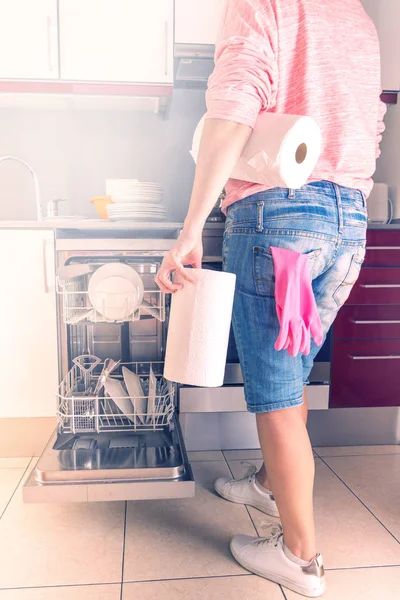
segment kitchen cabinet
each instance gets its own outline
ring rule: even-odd
[[[375,339],[363,340],[345,339],[334,341],[332,357],[333,368],[332,370],[331,399],[330,408],[400,406],[399,374],[400,370],[400,339]]]
[[[381,49],[382,75],[382,86],[383,90],[400,90],[400,38],[399,34],[400,12],[400,4],[399,0],[362,0],[365,9],[374,22],[378,33]]]
[[[0,344],[1,388],[0,417],[34,417],[55,416],[55,395],[58,385],[57,329],[56,314],[54,250],[54,232],[47,230],[0,230],[0,271],[2,276],[0,300],[1,333]]]
[[[175,42],[179,44],[206,44],[215,45],[219,27],[227,0],[175,0]]]
[[[128,0],[59,0],[60,56],[61,79],[65,80],[111,82],[157,83],[172,84],[173,80],[173,0],[147,0],[143,2]]]
[[[0,79],[55,79],[59,76],[58,64],[57,0],[0,0]]]
[[[333,328],[332,364],[331,375],[330,408],[359,407],[400,406],[399,374],[400,370],[400,230],[368,230],[366,258],[358,281],[354,287],[346,304],[340,311]]]

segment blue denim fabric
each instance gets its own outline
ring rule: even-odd
[[[312,343],[310,356],[291,357],[286,351],[276,351],[273,347],[279,331],[274,295],[275,282],[271,246],[284,248],[307,254],[309,259],[315,297],[326,336],[340,308],[346,301],[358,277],[365,255],[367,220],[366,201],[361,191],[342,187],[327,181],[320,181],[303,186],[300,190],[275,188],[238,201],[228,208],[224,237],[223,258],[224,270],[235,273],[237,277],[233,314],[233,325],[245,386],[245,393],[248,410],[256,413],[278,410],[302,404],[303,387],[306,383],[319,347]]]

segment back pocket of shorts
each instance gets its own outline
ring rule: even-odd
[[[339,308],[343,306],[349,297],[352,290],[359,277],[361,268],[365,257],[365,248],[360,247],[355,254],[351,255],[349,252],[348,257],[350,262],[346,270],[346,274],[341,284],[338,286],[333,294],[333,297],[338,307]]]
[[[256,291],[258,296],[274,296],[275,288],[275,279],[274,264],[271,249],[257,246],[253,248],[253,269]],[[318,249],[306,253],[310,262],[310,271],[312,278],[316,260],[322,251]]]

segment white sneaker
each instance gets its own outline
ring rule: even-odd
[[[223,498],[232,502],[252,506],[271,516],[279,517],[277,506],[272,492],[262,489],[256,480],[256,468],[254,465],[243,479],[238,480],[230,479],[222,477],[217,479],[214,484],[215,491]]]
[[[302,595],[313,598],[321,596],[325,590],[325,579],[322,558],[320,554],[303,566],[295,562],[286,556],[283,546],[283,537],[282,528],[279,524],[275,524],[270,537],[266,538],[257,538],[245,535],[237,535],[232,540],[230,546],[233,557],[246,569],[260,576],[282,585]]]

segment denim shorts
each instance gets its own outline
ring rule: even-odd
[[[306,384],[319,348],[312,342],[310,355],[291,357],[287,351],[275,351],[274,344],[279,332],[274,295],[275,282],[271,246],[288,249],[307,254],[309,258],[314,292],[324,331],[325,337],[341,307],[346,301],[358,277],[365,256],[367,221],[366,200],[360,191],[339,186],[327,181],[320,181],[303,186],[300,190],[273,188],[236,202],[228,208],[224,235],[223,258],[224,271],[236,273],[237,279],[233,313],[233,327],[244,380],[246,402],[249,412],[262,413],[302,405],[303,389]]]

